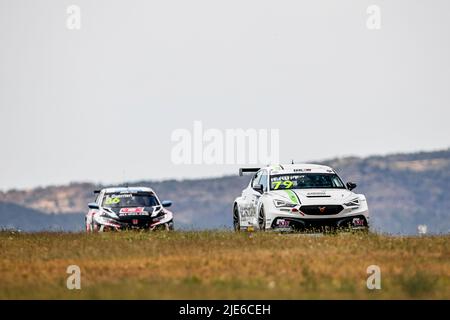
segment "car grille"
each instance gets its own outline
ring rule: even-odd
[[[307,215],[334,215],[340,213],[343,209],[344,208],[340,205],[322,205],[324,206],[318,205],[305,205],[300,207],[300,211]]]

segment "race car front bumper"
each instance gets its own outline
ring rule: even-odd
[[[166,212],[166,213],[156,217],[146,216],[133,216],[121,217],[118,219],[114,219],[110,217],[100,216],[94,216],[94,221],[99,227],[99,231],[114,230],[139,229],[155,229],[161,226],[165,226],[166,225],[170,227],[165,229],[171,229],[173,226],[173,216],[171,212]]]
[[[364,215],[357,215],[353,216],[350,216],[334,218],[316,218],[318,219],[310,218],[284,217],[277,217],[273,219],[271,226],[272,229],[279,230],[290,230],[294,231],[311,230],[316,230],[321,231],[325,230],[342,229],[351,229],[355,230],[368,228],[368,221]]]

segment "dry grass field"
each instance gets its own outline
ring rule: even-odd
[[[365,234],[307,235],[267,233],[236,233],[221,231],[199,232],[165,232],[151,233],[129,232],[97,234],[43,233],[27,234],[8,232],[0,232],[0,299],[234,299],[450,299],[450,236],[400,237]],[[378,265],[381,269],[381,290],[368,290],[366,286],[366,270],[369,265]],[[67,269],[68,265],[78,265],[81,269],[81,290],[70,290],[66,289]]]

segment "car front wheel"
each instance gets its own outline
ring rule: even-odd
[[[266,219],[264,209],[262,206],[261,208],[258,215],[258,224],[259,228],[261,231],[265,231],[266,227]]]
[[[239,210],[237,206],[238,205],[235,205],[233,211],[233,223],[234,231],[240,231],[240,223],[239,214]]]

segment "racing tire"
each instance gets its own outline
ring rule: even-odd
[[[89,223],[88,224],[86,220],[86,232],[89,233],[96,233],[100,232],[100,229],[98,225],[93,221],[92,221]]]
[[[264,209],[265,208],[261,207],[258,216],[258,226],[260,231],[265,231],[266,229],[266,218],[265,214]]]
[[[240,230],[240,225],[239,210],[237,206],[238,205],[234,205],[233,212],[233,227],[235,232],[239,232]]]
[[[173,221],[170,221],[170,222],[158,225],[151,230],[153,231],[173,231],[174,229],[174,225]]]
[[[100,226],[93,221],[92,222],[91,228],[92,232],[100,233],[98,232],[104,232],[102,228],[100,227],[102,226]]]

